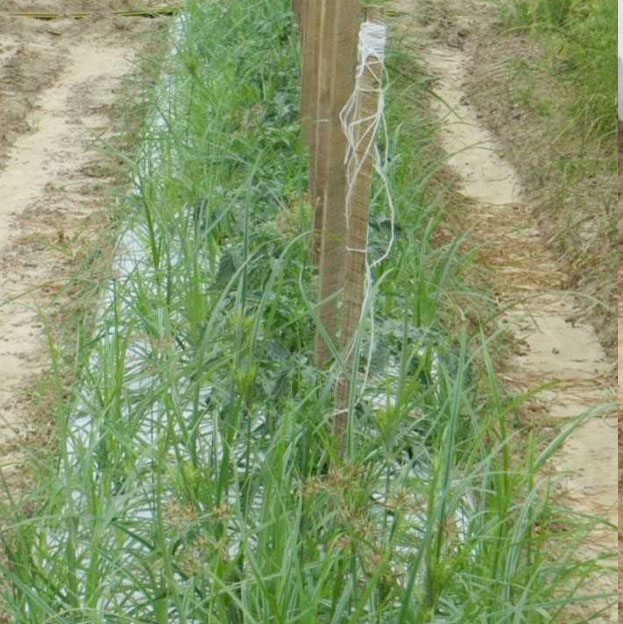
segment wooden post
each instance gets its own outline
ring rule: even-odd
[[[311,65],[313,55],[317,54],[317,36],[314,32],[316,21],[314,15],[318,5],[318,0],[305,0],[301,6],[301,17],[299,21],[300,46],[301,50],[301,90],[300,113],[301,118],[305,127],[309,120],[311,95],[313,88],[313,81],[310,74]]]
[[[345,165],[346,139],[341,126],[340,114],[354,89],[358,41],[360,0],[322,0],[322,31],[317,108],[317,120],[314,191],[320,202],[316,211],[315,227],[319,235],[319,319],[330,340],[338,345],[338,298],[343,294],[346,256],[346,169]],[[316,335],[315,362],[319,367],[327,364],[331,357],[329,346],[319,331]]]
[[[352,113],[353,117],[351,121],[357,122],[354,128],[354,152],[348,164],[348,177],[350,188],[347,205],[348,223],[345,282],[344,287],[343,325],[341,343],[345,355],[346,373],[339,379],[336,391],[336,401],[337,413],[335,424],[335,434],[343,437],[342,444],[343,449],[350,388],[350,378],[354,361],[353,353],[354,341],[361,322],[365,293],[369,206],[371,197],[374,150],[376,135],[376,116],[378,111],[383,72],[383,59],[371,55],[366,59],[360,58],[358,62],[366,65],[357,80],[357,96]],[[379,7],[369,7],[366,11],[366,21],[378,24],[385,24],[384,10]]]
[[[304,23],[303,40],[303,60],[301,106],[301,114],[305,136],[309,150],[310,169],[309,174],[309,191],[311,203],[316,206],[318,202],[316,177],[317,159],[316,154],[317,148],[319,93],[320,62],[323,39],[323,8],[324,0],[306,0],[303,6]]]
[[[332,107],[332,93],[336,71],[333,62],[333,58],[335,39],[333,22],[338,0],[318,0],[320,7],[319,16],[319,40],[316,70],[316,82],[311,106],[312,130],[313,134],[310,138],[311,165],[310,178],[311,201],[314,208],[312,258],[315,262],[320,263],[328,179]]]
[[[309,107],[309,116],[311,121],[309,139],[310,161],[310,173],[309,177],[310,199],[314,209],[313,226],[313,236],[311,254],[314,262],[319,263],[321,255],[322,235],[324,224],[324,208],[326,197],[330,134],[331,104],[331,95],[335,69],[332,65],[332,57],[334,41],[334,24],[329,20],[334,18],[336,0],[316,0],[318,7],[316,15],[318,40],[315,56],[310,67],[310,78],[313,82],[313,91]]]
[[[303,0],[293,0],[293,10],[299,24],[301,24],[302,20]]]
[[[303,59],[301,99],[301,116],[307,142],[310,149],[310,158],[312,166],[314,153],[313,148],[315,142],[316,128],[318,115],[317,110],[318,105],[319,73],[320,56],[322,41],[322,11],[323,0],[306,0],[303,6],[301,31],[302,39],[302,55]]]

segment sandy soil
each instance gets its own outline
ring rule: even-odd
[[[616,208],[615,177],[612,144],[598,142],[584,126],[575,124],[569,117],[575,94],[573,82],[558,79],[565,75],[562,60],[552,61],[548,45],[526,33],[505,29],[495,22],[496,8],[486,11],[486,3],[478,2],[481,8],[472,23],[472,30],[482,34],[465,38],[472,64],[467,78],[466,96],[482,116],[482,121],[495,136],[522,181],[524,198],[529,203],[534,220],[547,244],[565,264],[565,288],[583,293],[576,311],[577,318],[592,325],[613,363],[616,357],[617,339],[616,307],[617,301],[615,273],[618,264],[614,249],[616,238],[615,213]]]
[[[147,35],[164,25],[166,19],[122,18],[111,16],[110,9],[131,8],[134,3],[123,1],[84,0],[44,2],[4,1],[0,12],[0,475],[16,490],[22,482],[28,446],[49,432],[33,419],[36,381],[50,367],[47,332],[55,333],[75,289],[70,285],[80,256],[87,254],[98,232],[106,224],[111,201],[106,189],[118,181],[123,167],[116,158],[95,148],[113,140],[120,128],[117,113],[122,79],[132,72],[137,55],[147,41]],[[68,12],[94,9],[98,13],[83,20],[44,21],[7,16],[7,10],[36,10]],[[150,5],[143,0],[133,5]],[[151,2],[154,7],[165,2]]]
[[[441,5],[425,0],[402,0],[398,7],[413,14],[409,28],[434,77],[435,109],[442,122],[441,139],[443,148],[450,156],[448,164],[460,178],[460,190],[472,203],[473,209],[466,221],[473,229],[472,239],[480,246],[480,260],[491,270],[504,322],[510,327],[520,346],[504,366],[505,381],[511,390],[526,391],[551,383],[552,387],[540,394],[537,426],[545,427],[558,419],[566,420],[614,399],[617,393],[612,384],[612,362],[606,355],[592,326],[578,321],[577,301],[562,288],[567,278],[553,254],[545,248],[516,172],[504,157],[497,141],[484,126],[481,113],[471,105],[466,92],[466,83],[472,64],[468,43],[473,16],[467,3]],[[617,421],[615,413],[602,414],[591,418],[571,435],[554,464],[559,474],[565,498],[578,511],[602,516],[617,525]],[[616,551],[617,530],[600,525],[586,543],[586,557]],[[595,581],[606,591],[616,592],[615,575],[605,574]],[[616,607],[613,606],[595,622],[616,622]]]

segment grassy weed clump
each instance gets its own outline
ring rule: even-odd
[[[574,4],[574,0],[562,0],[557,2],[550,0],[516,0],[510,3],[505,8],[508,17],[518,23],[530,25],[538,24],[544,27],[562,27],[568,19]]]
[[[617,47],[617,4],[615,0],[510,0],[502,2],[502,9],[506,22],[513,26],[524,26],[538,31],[550,33],[551,69],[557,77],[572,84],[577,98],[572,107],[573,112],[581,122],[597,130],[607,140],[612,140],[616,126],[616,104],[617,64],[615,51]]]
[[[107,288],[96,334],[84,336],[73,402],[60,415],[60,455],[53,479],[44,484],[39,508],[27,515],[8,507],[6,528],[0,535],[7,560],[2,572],[10,584],[0,587],[7,610],[15,622],[293,623],[554,622],[570,601],[587,602],[572,583],[591,569],[573,562],[572,518],[562,540],[547,487],[535,479],[561,438],[542,449],[529,437],[521,450],[505,421],[513,403],[498,386],[484,335],[448,321],[464,317],[457,303],[467,297],[457,243],[433,245],[445,190],[430,181],[439,165],[429,150],[434,131],[422,111],[425,80],[402,55],[392,56],[396,79],[390,90],[389,138],[383,145],[397,209],[397,248],[376,273],[373,302],[360,336],[358,357],[370,369],[366,384],[358,378],[356,399],[350,408],[348,456],[341,460],[330,433],[336,369],[318,371],[311,364],[315,311],[314,269],[309,263],[311,215],[304,199],[307,166],[297,119],[299,82],[296,34],[288,0],[232,1],[225,3],[191,2],[163,88],[154,97],[159,120],[146,128],[137,170],[137,193],[128,201],[134,215],[119,250],[118,277]],[[373,200],[371,253],[378,254],[390,237],[381,188]]]

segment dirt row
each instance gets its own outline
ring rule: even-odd
[[[111,149],[121,129],[120,117],[124,78],[133,74],[140,52],[150,44],[151,36],[165,25],[166,19],[123,18],[112,16],[111,10],[135,8],[139,3],[126,1],[83,0],[44,2],[5,0],[0,11],[0,474],[14,492],[19,490],[29,471],[21,469],[31,461],[29,451],[47,439],[53,426],[46,395],[40,391],[42,377],[50,368],[49,338],[55,339],[70,310],[79,311],[78,292],[83,290],[75,279],[77,269],[84,266],[85,258],[96,258],[97,252],[91,246],[107,223],[112,209],[109,191],[124,181],[124,165]],[[93,11],[93,15],[81,20],[63,19],[48,21],[7,15],[10,11],[36,11],[62,12]],[[152,6],[161,6],[165,2],[151,2]],[[141,0],[140,6],[151,5]]]
[[[470,207],[460,218],[462,228],[469,229],[472,242],[479,248],[478,258],[490,280],[501,314],[500,320],[514,335],[515,349],[506,362],[498,362],[507,389],[524,394],[547,384],[552,384],[521,414],[522,426],[542,431],[543,438],[558,424],[614,400],[613,358],[605,352],[594,328],[582,317],[578,300],[568,290],[566,268],[543,242],[542,233],[533,213],[525,181],[505,156],[500,140],[488,129],[487,110],[473,105],[469,90],[472,79],[484,82],[483,65],[473,62],[491,26],[492,4],[466,1],[438,3],[431,0],[401,0],[398,7],[411,16],[407,30],[413,37],[405,43],[417,48],[433,77],[434,107],[441,123],[440,142],[449,156],[448,167],[458,178],[458,187]],[[554,462],[561,496],[577,512],[603,517],[612,525],[617,525],[617,413],[600,411],[571,435]],[[617,531],[603,523],[591,533],[579,555],[586,558],[605,557],[609,568],[592,578],[592,588],[615,594],[614,562],[605,555],[617,551]],[[612,623],[617,621],[616,605],[612,604],[595,621]],[[577,617],[587,616],[597,605],[578,613]]]
[[[616,176],[614,166],[614,142],[610,139],[597,139],[599,133],[580,119],[573,118],[571,112],[576,103],[576,85],[564,69],[563,53],[553,61],[556,69],[550,68],[552,53],[548,43],[517,28],[508,28],[492,20],[490,28],[484,27],[481,36],[468,42],[472,65],[466,78],[466,97],[479,112],[483,121],[499,140],[501,148],[516,170],[522,182],[525,201],[547,247],[551,249],[564,267],[564,288],[579,294],[572,321],[587,322],[593,326],[612,363],[612,379],[616,376],[615,365],[617,343],[616,226]]]

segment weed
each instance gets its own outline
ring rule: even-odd
[[[587,2],[583,0],[505,0],[500,3],[505,22],[512,26],[522,26],[541,32],[547,31],[550,37],[549,44],[551,51],[551,70],[559,79],[572,84],[576,95],[572,108],[572,115],[583,124],[604,135],[605,140],[610,141],[614,135],[616,119],[615,115],[617,74],[615,50],[617,46],[617,3],[613,0]]]

